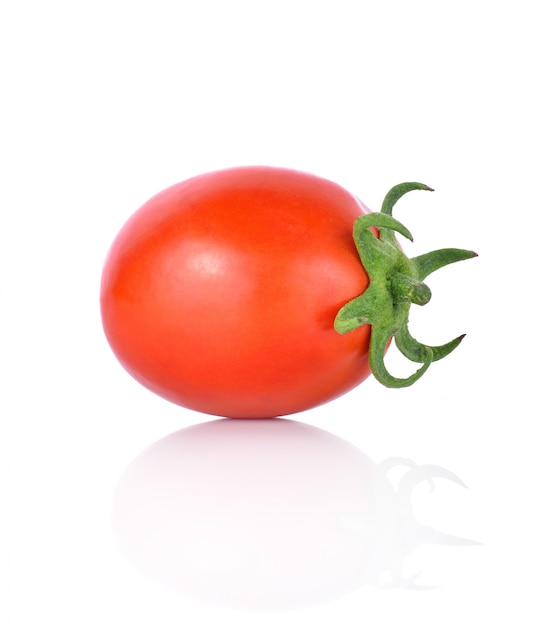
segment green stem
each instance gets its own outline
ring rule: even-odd
[[[401,302],[406,300],[414,304],[422,306],[428,303],[431,298],[431,291],[428,286],[412,277],[398,271],[394,270],[390,277],[390,290],[395,302]]]
[[[396,232],[412,241],[412,236],[406,227],[392,217],[393,207],[402,196],[412,190],[433,190],[426,185],[411,182],[398,185],[392,188],[385,197],[380,213],[369,213],[358,218],[354,225],[354,242],[370,282],[366,290],[341,308],[334,322],[335,329],[342,334],[349,332],[363,325],[371,325],[369,360],[372,374],[385,386],[395,388],[410,386],[423,375],[432,362],[445,357],[456,348],[463,338],[464,334],[441,346],[428,346],[415,340],[408,331],[408,320],[411,304],[424,305],[431,299],[430,288],[422,282],[425,277],[445,265],[477,256],[475,252],[451,248],[438,250],[409,259],[402,251],[395,238]],[[397,347],[409,360],[423,364],[416,372],[407,378],[398,378],[390,374],[385,366],[384,355],[392,337]],[[371,226],[379,230],[379,237],[374,236]]]

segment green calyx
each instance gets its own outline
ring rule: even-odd
[[[408,328],[409,311],[412,304],[425,305],[431,299],[431,291],[422,281],[431,273],[449,264],[477,256],[475,252],[453,248],[441,249],[409,259],[396,243],[395,232],[412,241],[412,235],[405,226],[392,217],[393,206],[406,193],[413,190],[434,191],[426,185],[411,182],[397,185],[390,190],[384,200],[381,212],[366,214],[355,220],[353,234],[356,247],[370,282],[365,292],[352,300],[340,309],[334,323],[334,329],[342,335],[364,325],[371,325],[369,362],[372,373],[385,386],[395,388],[410,386],[423,375],[432,362],[444,358],[459,345],[464,334],[441,346],[428,346],[419,342],[410,335]],[[384,361],[384,357],[388,344],[392,338],[400,351],[411,361],[422,364],[416,372],[407,378],[396,378],[387,371]],[[378,238],[370,228],[376,228],[379,232]]]

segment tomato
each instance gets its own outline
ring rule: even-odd
[[[367,291],[369,277],[355,244],[353,231],[359,217],[371,213],[358,198],[334,183],[310,174],[281,168],[255,166],[234,168],[193,177],[158,193],[129,218],[113,242],[103,268],[100,299],[104,331],[111,348],[123,367],[142,385],[167,400],[201,413],[234,418],[264,418],[298,413],[339,397],[366,379],[371,373],[369,358],[371,325],[365,322],[337,332],[333,323],[342,306]],[[389,338],[383,337],[381,351],[385,351]]]

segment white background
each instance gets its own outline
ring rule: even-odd
[[[10,524],[4,536],[12,554],[5,622],[11,626],[111,624],[153,625],[200,624],[414,624],[545,623],[545,558],[545,325],[542,307],[545,284],[545,39],[540,2],[438,1],[152,1],[36,2],[4,2],[0,14],[2,79],[1,315],[9,303],[10,317],[2,323],[2,470],[9,451]],[[413,233],[412,255],[447,246],[475,249],[480,257],[444,269],[429,280],[434,299],[410,319],[415,337],[436,344],[466,331],[464,343],[409,390],[386,390],[372,379],[338,401],[290,418],[321,430],[319,439],[330,455],[335,481],[305,442],[282,463],[290,435],[265,442],[271,456],[256,458],[255,491],[267,474],[262,493],[290,491],[306,472],[315,494],[337,492],[353,474],[343,467],[347,443],[376,463],[395,456],[453,471],[468,489],[440,477],[432,494],[423,481],[414,489],[410,513],[388,538],[387,553],[420,522],[438,531],[481,542],[481,546],[412,545],[398,572],[434,590],[376,587],[394,581],[388,572],[343,589],[341,597],[330,598],[328,588],[309,596],[307,607],[287,609],[283,594],[309,580],[267,570],[276,611],[251,612],[250,607],[227,608],[215,603],[245,533],[221,539],[208,528],[149,526],[166,540],[166,560],[196,545],[210,546],[211,574],[198,581],[208,600],[189,598],[184,581],[172,592],[127,560],[110,525],[115,489],[122,474],[152,443],[210,418],[173,406],[142,389],[119,366],[103,338],[98,307],[101,266],[111,240],[128,216],[157,191],[197,173],[243,164],[279,165],[310,171],[343,185],[376,211],[390,185],[414,179],[435,187],[435,194],[414,192],[399,203],[397,214]],[[178,478],[195,487],[194,498],[209,487],[207,465],[215,475],[233,472],[236,461],[213,436],[210,449]],[[244,526],[255,513],[243,490],[217,510]],[[280,502],[286,542],[291,542],[291,509]],[[404,511],[402,497],[392,503],[392,522]],[[151,481],[156,467],[145,459],[143,470]],[[311,562],[328,549],[319,541]],[[391,368],[406,367],[390,352]],[[151,568],[157,576],[165,565],[161,558]],[[279,540],[274,523],[268,531],[274,544]],[[264,464],[280,462],[279,474]],[[395,488],[403,470],[390,477]],[[136,543],[148,541],[145,528]]]

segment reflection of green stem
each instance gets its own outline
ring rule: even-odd
[[[393,206],[403,195],[412,190],[433,190],[427,186],[419,183],[403,183],[392,188],[384,200],[381,212],[365,214],[355,221],[353,234],[358,253],[371,282],[365,292],[349,302],[340,309],[334,323],[335,330],[343,335],[363,325],[371,325],[369,360],[372,373],[384,386],[396,388],[409,386],[424,374],[431,363],[444,357],[454,350],[463,339],[463,335],[441,346],[428,346],[415,340],[408,331],[409,312],[411,304],[424,305],[431,299],[431,290],[421,281],[431,273],[449,264],[477,256],[475,252],[453,248],[441,249],[409,259],[398,246],[395,236],[396,232],[412,240],[412,235],[405,226],[392,217]],[[389,341],[393,337],[400,351],[409,359],[422,365],[416,372],[407,378],[397,378],[388,373],[384,363],[384,357]],[[378,237],[372,232],[371,227],[379,231]]]

